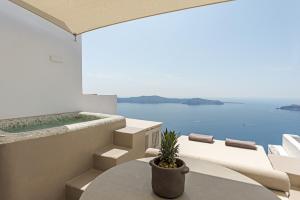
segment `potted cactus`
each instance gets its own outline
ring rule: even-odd
[[[184,161],[178,158],[179,146],[177,143],[178,136],[175,131],[169,131],[166,129],[162,134],[161,144],[159,156],[150,161],[150,164],[152,168],[152,188],[155,194],[161,197],[166,198],[174,198],[178,197],[183,194],[184,190],[185,180],[185,174],[189,172],[189,168],[186,165]]]

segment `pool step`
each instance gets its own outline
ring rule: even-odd
[[[66,183],[66,200],[79,200],[79,199],[81,195],[86,189],[93,180],[99,175],[103,172],[103,171],[92,169],[72,179]]]
[[[94,154],[94,168],[100,170],[104,171],[113,167],[117,165],[127,161],[130,160],[130,153],[131,149],[129,148],[116,145],[111,145],[102,149]]]

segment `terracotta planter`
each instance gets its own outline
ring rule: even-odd
[[[155,194],[156,194],[161,197],[166,198],[174,198],[178,197],[183,194],[184,190],[185,180],[185,174],[189,172],[189,168],[186,166],[185,162],[179,159],[176,160],[176,165],[177,163],[178,168],[163,168],[158,166],[159,160],[159,158],[156,158],[152,160],[151,159],[150,164],[152,168],[152,188]]]

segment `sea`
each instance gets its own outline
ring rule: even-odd
[[[175,130],[179,135],[187,135],[190,133],[199,133],[212,135],[217,139],[223,140],[227,138],[255,141],[257,144],[261,145],[267,150],[268,144],[282,144],[282,134],[287,133],[300,135],[300,112],[283,110],[277,109],[278,107],[300,102],[293,100],[272,100],[238,99],[226,100],[240,103],[226,103],[223,105],[201,105],[193,106],[181,104],[145,104],[123,103],[118,103],[118,113],[129,118],[133,118],[154,121],[163,122],[163,129]]]

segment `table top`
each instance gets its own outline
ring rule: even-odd
[[[235,171],[229,169],[220,165],[214,164],[210,162],[197,159],[185,158],[180,158],[185,161],[190,170],[190,171],[186,176],[185,191],[183,195],[177,199],[197,200],[201,199],[210,200],[255,200],[259,199],[270,200],[279,200],[279,198],[272,192],[253,180]],[[155,195],[152,190],[151,183],[151,168],[148,162],[152,159],[150,158],[149,158],[126,162],[125,164],[119,165],[103,173],[95,179],[82,195],[80,200],[97,200],[101,199],[110,200],[155,200],[164,199]]]

